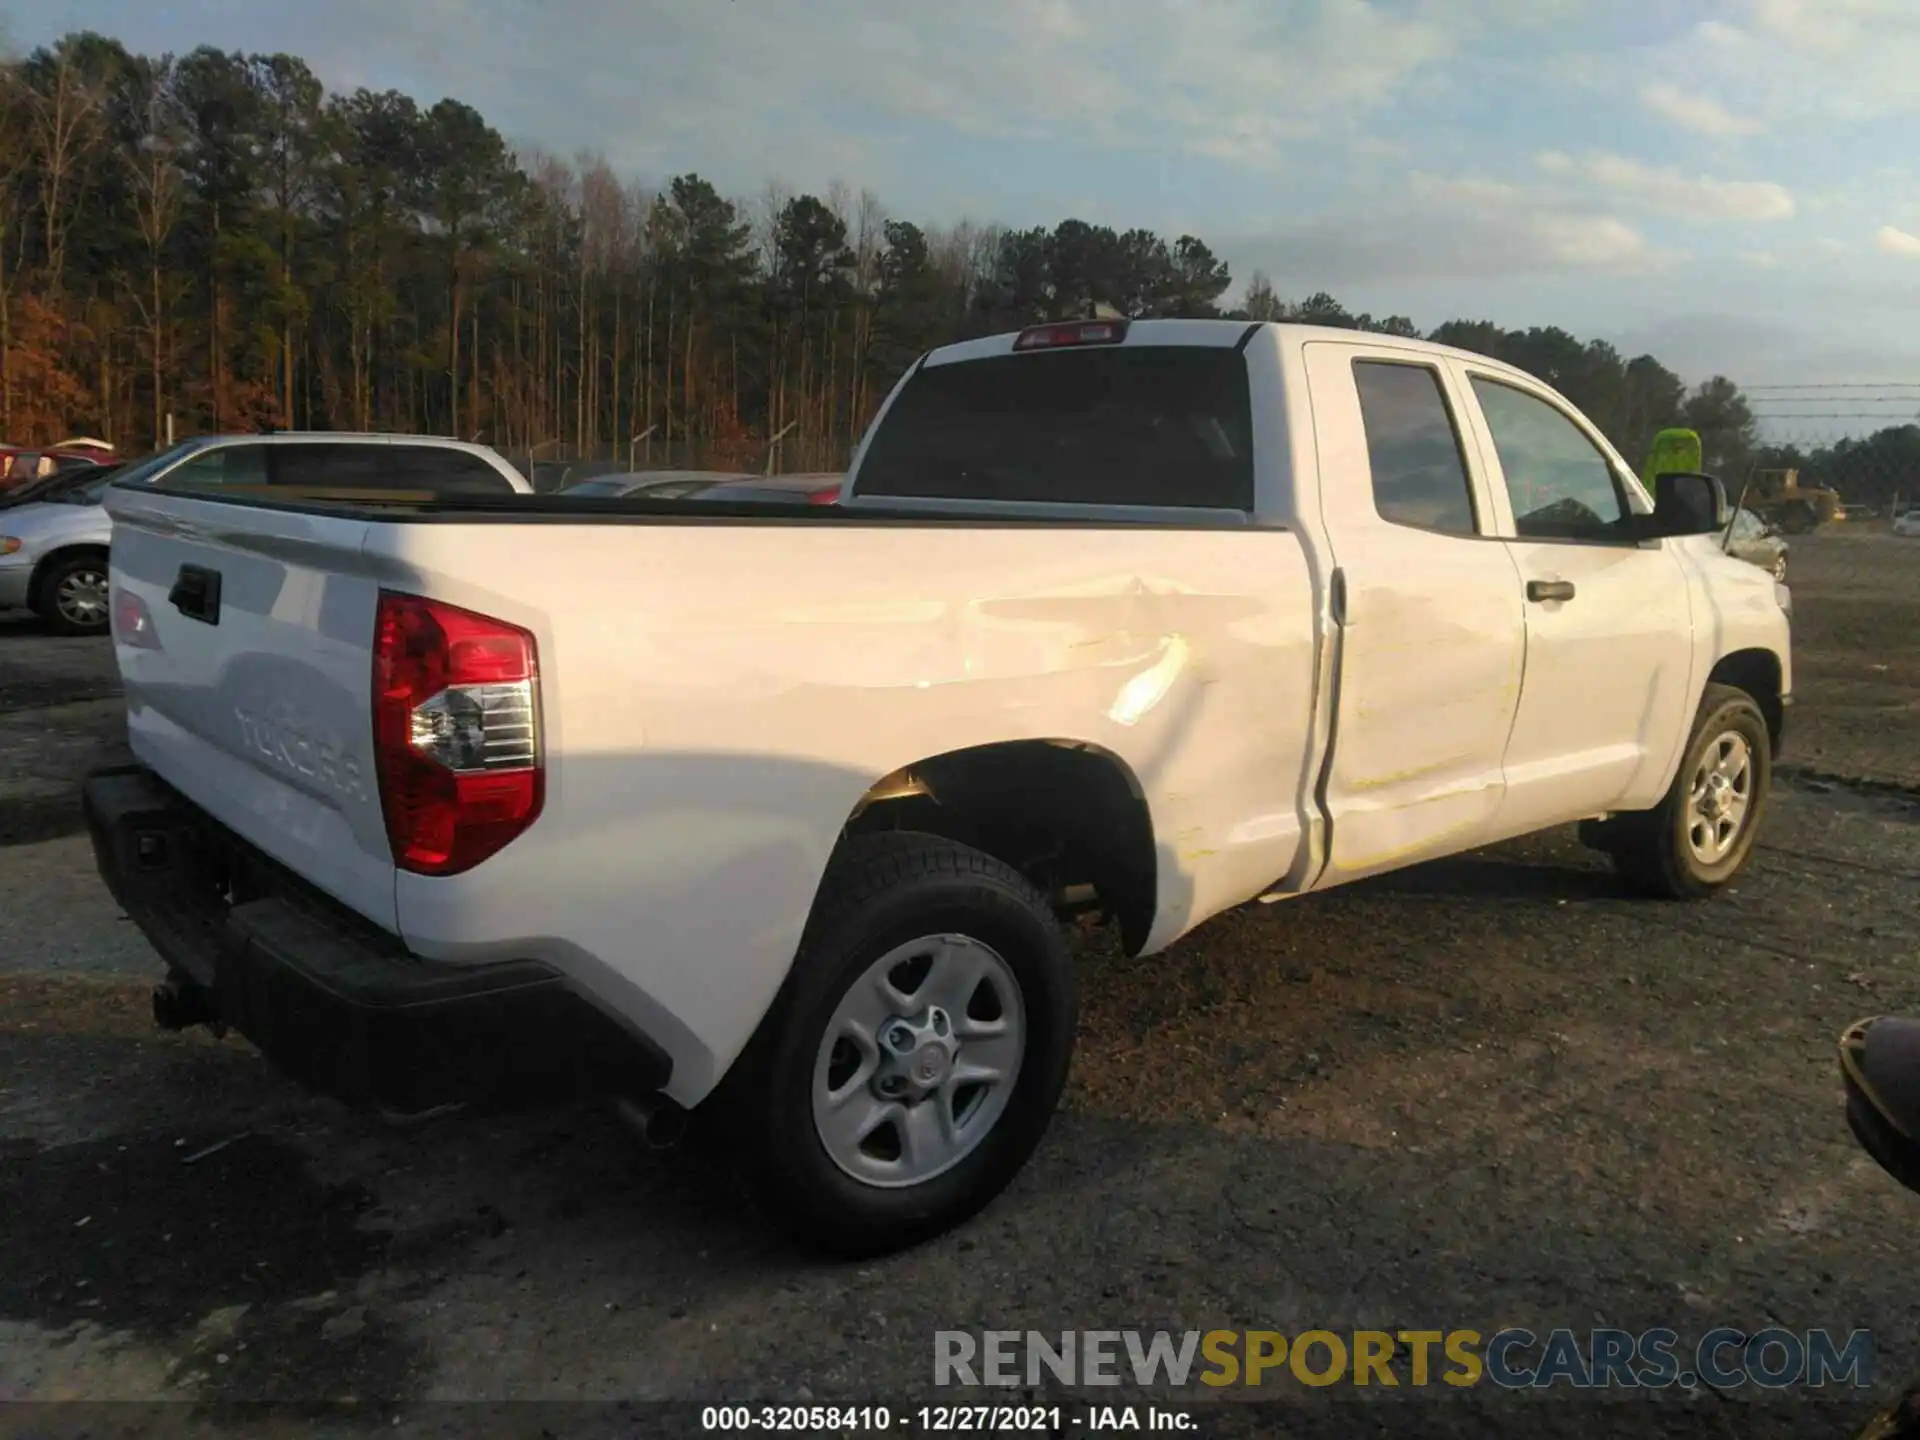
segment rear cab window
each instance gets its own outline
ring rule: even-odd
[[[1143,507],[1204,508],[1251,511],[1254,501],[1251,404],[1246,360],[1239,350],[1185,345],[1116,345],[1017,353],[924,366],[901,389],[868,444],[854,483],[858,496]]]

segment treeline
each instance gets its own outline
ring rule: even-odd
[[[482,438],[511,453],[616,451],[637,435],[743,461],[782,433],[794,451],[836,465],[904,366],[933,344],[1111,304],[1129,315],[1285,318],[1418,335],[1409,318],[1351,315],[1325,293],[1290,304],[1256,273],[1232,312],[1220,309],[1233,277],[1202,240],[1064,221],[1051,229],[920,225],[890,216],[871,192],[792,193],[775,184],[756,197],[729,197],[692,172],[653,189],[616,175],[603,159],[516,153],[475,109],[450,98],[424,108],[400,92],[330,94],[298,57],[197,50],[182,56],[143,57],[96,33],[76,33],[8,63],[0,81],[0,440],[41,441],[84,430],[137,450],[165,435],[266,426],[420,431]],[[1718,377],[1691,391],[1661,363],[1548,327],[1517,331],[1456,319],[1429,335],[1519,364],[1565,391],[1636,461],[1660,426],[1687,423],[1702,432],[1710,463],[1732,472],[1754,454],[1754,420],[1736,385]]]

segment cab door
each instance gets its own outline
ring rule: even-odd
[[[1519,699],[1525,629],[1520,583],[1512,558],[1498,537],[1491,499],[1458,419],[1458,381],[1432,353],[1364,342],[1312,341],[1303,346],[1318,463],[1321,515],[1337,567],[1334,723],[1321,797],[1331,833],[1317,889],[1469,847],[1482,839],[1503,802],[1503,757]]]
[[[1693,701],[1693,641],[1688,582],[1673,540],[1643,540],[1633,518],[1652,506],[1626,467],[1587,422],[1544,386],[1506,372],[1458,361],[1485,470],[1499,481],[1494,498],[1504,545],[1523,583],[1526,642],[1525,682],[1504,757],[1506,795],[1496,826],[1503,835],[1519,834],[1610,810],[1650,807],[1664,790],[1677,737],[1685,734]]]

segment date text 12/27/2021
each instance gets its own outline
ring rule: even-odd
[[[1069,1430],[1185,1432],[1196,1428],[1192,1416],[1183,1410],[1131,1405],[1079,1406],[937,1405],[898,1410],[883,1406],[783,1405],[765,1406],[704,1406],[701,1413],[702,1430],[723,1432],[832,1433],[907,1431],[914,1433],[945,1434],[1024,1432],[1057,1435]]]

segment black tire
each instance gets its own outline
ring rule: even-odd
[[[1620,875],[1635,890],[1660,898],[1699,900],[1718,892],[1735,878],[1749,861],[1770,793],[1772,758],[1770,732],[1756,701],[1744,691],[1723,685],[1707,686],[1673,783],[1660,805],[1651,810],[1617,816],[1581,837],[1610,855]],[[1710,864],[1697,854],[1688,837],[1694,817],[1689,804],[1692,782],[1708,750],[1730,734],[1744,739],[1752,759],[1745,813],[1725,855]]]
[[[105,555],[81,554],[53,562],[39,579],[36,599],[38,612],[44,624],[55,634],[71,636],[106,634],[110,625],[110,613],[105,598],[109,563]],[[75,580],[97,579],[100,598],[97,615],[91,617],[71,604],[66,590]]]
[[[828,870],[792,971],[768,1016],[716,1095],[718,1124],[762,1212],[806,1246],[848,1258],[885,1254],[924,1241],[968,1219],[1004,1189],[1031,1156],[1051,1120],[1068,1073],[1077,1025],[1077,995],[1065,937],[1044,893],[1010,867],[985,853],[935,836],[892,831],[846,842]],[[837,1006],[858,979],[894,947],[931,934],[961,934],[989,946],[1005,961],[1019,987],[1027,1033],[1007,1107],[974,1149],[944,1173],[895,1189],[864,1183],[840,1167],[819,1137],[812,1106],[816,1059]]]

